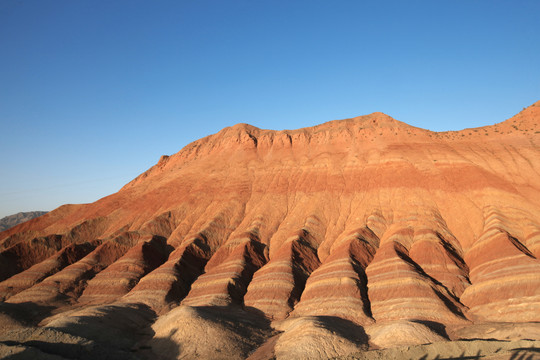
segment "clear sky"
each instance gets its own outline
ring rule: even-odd
[[[161,154],[173,154],[192,141],[240,122],[271,129],[298,128],[379,111],[412,125],[438,131],[480,126],[501,122],[540,99],[540,1],[454,0],[425,1],[267,0],[101,1],[89,0],[1,0],[0,5],[0,218],[20,211],[51,210],[62,204],[92,202],[113,192],[157,162]]]

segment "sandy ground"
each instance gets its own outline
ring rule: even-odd
[[[397,322],[393,324],[368,326],[361,337],[350,333],[354,328],[341,323],[325,322],[324,318],[309,317],[296,319],[281,324],[282,329],[270,330],[269,324],[257,322],[255,317],[223,310],[179,308],[168,315],[159,318],[148,308],[140,304],[114,304],[90,307],[59,310],[27,304],[15,304],[0,303],[0,358],[16,360],[35,359],[189,359],[198,354],[203,354],[206,359],[244,358],[250,353],[252,359],[364,359],[368,360],[399,359],[443,360],[448,359],[498,359],[529,360],[540,359],[540,323],[497,323],[471,324],[442,330],[431,338],[432,344],[420,344],[429,339],[428,328],[418,323]],[[211,352],[211,343],[221,348]],[[220,338],[210,339],[213,332]],[[244,320],[238,324],[238,316]],[[225,345],[219,346],[221,340]]]
[[[489,340],[471,340],[465,341],[452,341],[413,346],[407,346],[382,350],[373,350],[354,354],[339,358],[340,360],[351,359],[367,360],[400,359],[444,360],[457,359],[500,359],[527,360],[540,359],[540,341],[528,340],[505,341]]]

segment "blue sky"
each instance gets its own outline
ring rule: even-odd
[[[21,211],[51,210],[65,203],[92,202],[113,192],[158,161],[160,154],[174,154],[189,142],[240,122],[271,129],[297,128],[380,111],[412,125],[438,131],[480,126],[502,121],[540,99],[540,1],[431,1],[348,1],[214,0],[180,1],[0,0],[0,217]]]

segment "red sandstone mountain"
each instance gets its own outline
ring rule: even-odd
[[[297,130],[271,131],[240,123],[190,144],[173,156],[163,156],[156,165],[113,194],[92,204],[63,206],[43,216],[0,233],[0,297],[6,301],[0,311],[15,322],[17,306],[42,306],[52,312],[38,326],[104,343],[99,328],[104,316],[122,319],[106,325],[116,331],[137,331],[126,318],[135,312],[142,318],[136,327],[151,327],[151,339],[134,337],[130,346],[142,341],[163,357],[246,358],[290,357],[325,358],[388,345],[430,343],[482,335],[472,330],[487,324],[540,322],[540,101],[510,119],[492,126],[438,133],[416,128],[378,113]],[[504,336],[515,340],[524,336],[506,331]]]

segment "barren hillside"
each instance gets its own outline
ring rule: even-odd
[[[172,156],[163,156],[158,163],[114,194],[87,205],[65,205],[45,215],[0,233],[0,322],[12,330],[0,347],[1,351],[37,351],[66,357],[82,358],[91,342],[107,346],[108,356],[180,358],[324,358],[340,356],[380,356],[374,351],[403,345],[444,344],[438,354],[466,354],[458,340],[475,339],[480,356],[496,355],[496,345],[507,355],[525,348],[539,348],[540,335],[540,101],[512,118],[493,126],[438,133],[413,127],[380,113],[329,122],[306,129],[274,131],[239,123],[190,144]],[[54,344],[70,337],[77,354]],[[417,347],[418,351],[434,355],[434,349]],[[27,318],[19,312],[35,311],[35,317]]]

